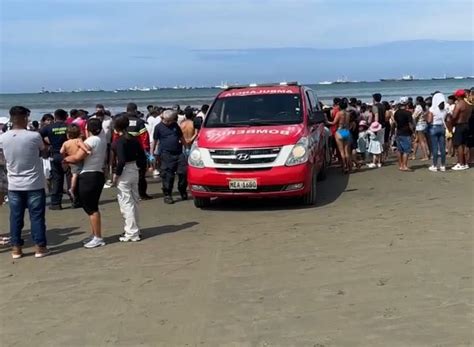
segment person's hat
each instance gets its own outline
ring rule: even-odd
[[[408,97],[401,97],[399,101],[399,104],[404,105],[408,104]]]
[[[456,90],[454,94],[456,98],[457,97],[464,97],[466,94],[464,89],[460,89]]]
[[[362,120],[359,122],[359,126],[364,127],[368,127],[367,122],[366,120]]]
[[[373,122],[370,126],[369,130],[373,132],[377,132],[381,130],[382,129],[382,125],[378,122]]]

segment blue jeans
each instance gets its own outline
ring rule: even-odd
[[[442,125],[434,125],[430,127],[430,135],[432,147],[433,166],[438,167],[438,162],[439,154],[441,157],[441,166],[446,166],[446,152],[445,127]]]
[[[397,150],[402,154],[408,154],[411,152],[411,148],[412,142],[411,136],[397,136],[396,138],[397,146]]]
[[[46,200],[45,189],[40,190],[26,191],[8,191],[9,204],[10,208],[10,234],[12,246],[23,246],[24,242],[22,238],[22,230],[24,226],[24,219],[25,209],[28,209],[31,223],[31,232],[34,243],[39,246],[46,246],[47,242],[46,238],[45,213]]]

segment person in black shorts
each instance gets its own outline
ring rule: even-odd
[[[470,132],[469,121],[472,115],[472,111],[473,107],[471,102],[466,96],[466,92],[461,89],[455,92],[454,94],[457,100],[452,119],[455,125],[455,128],[453,138],[453,144],[457,151],[458,163],[451,169],[457,171],[469,169],[468,159],[469,153],[468,146],[468,140],[470,137]]]
[[[79,163],[83,161],[83,166],[78,179],[78,198],[82,207],[88,216],[90,221],[91,229],[91,237],[84,241],[84,248],[94,248],[104,246],[106,241],[102,238],[101,223],[101,215],[99,209],[99,201],[105,182],[105,178],[103,169],[106,157],[107,143],[105,136],[102,129],[102,123],[100,119],[96,118],[90,118],[87,123],[87,131],[88,137],[84,142],[90,149],[90,155],[81,149],[74,155],[69,156],[64,159],[66,163],[71,164]]]

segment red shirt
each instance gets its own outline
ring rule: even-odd
[[[71,124],[75,124],[80,127],[81,131],[82,134],[85,135],[86,126],[87,122],[85,119],[80,118],[76,118]]]

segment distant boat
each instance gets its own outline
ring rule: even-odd
[[[465,78],[462,76],[455,76],[454,79],[457,80],[462,80]]]
[[[332,83],[337,84],[344,84],[351,83],[346,76],[343,76],[343,78],[340,78],[338,79],[334,82]]]
[[[330,81],[322,81],[317,83],[320,85],[331,85],[334,83]]]
[[[228,87],[228,83],[226,82],[221,82],[221,84],[214,87],[214,88],[221,89],[227,89]]]
[[[454,77],[450,77],[446,75],[448,74],[444,74],[444,76],[442,77],[435,77],[431,79],[434,80],[449,80],[454,79]]]
[[[407,75],[403,75],[402,78],[398,79],[392,78],[381,79],[379,80],[383,82],[390,81],[405,81],[403,82],[412,81],[417,81],[420,79],[416,79],[413,75],[409,75],[409,74]]]
[[[142,87],[135,86],[135,87],[128,88],[128,91],[141,92],[147,92],[151,90],[150,88]]]

